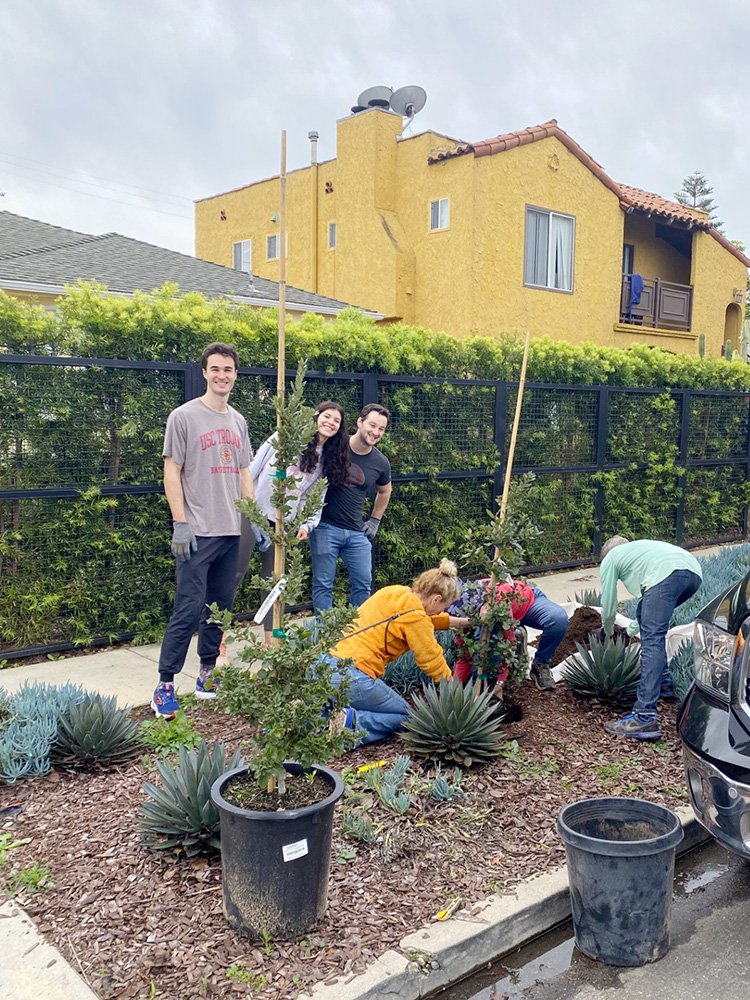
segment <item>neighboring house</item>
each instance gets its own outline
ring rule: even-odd
[[[324,294],[355,301],[392,319],[463,335],[475,332],[485,335],[516,329],[563,340],[626,347],[638,343],[696,355],[704,334],[706,355],[719,356],[727,339],[738,349],[749,259],[713,227],[704,213],[615,181],[554,121],[470,145],[433,132],[402,136],[402,118],[389,111],[372,108],[354,114],[338,122],[336,158],[289,173],[287,183],[287,274],[290,281]],[[196,253],[225,265],[252,253],[255,273],[277,278],[281,239],[278,227],[279,180],[277,176],[196,203]]]
[[[62,228],[0,210],[0,290],[20,299],[31,299],[51,308],[66,293],[65,286],[81,279],[102,282],[110,293],[130,296],[138,289],[149,292],[167,282],[175,282],[182,292],[200,292],[208,298],[225,298],[257,308],[278,306],[278,283],[249,273],[244,269],[233,269],[113,233],[96,236]],[[312,312],[331,317],[348,307],[347,303],[288,286],[286,292],[287,314],[291,319]],[[370,313],[377,319],[383,318],[380,314]]]

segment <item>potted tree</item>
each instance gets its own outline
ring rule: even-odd
[[[324,913],[326,906],[334,805],[344,792],[342,778],[322,763],[341,751],[352,734],[334,725],[347,703],[347,683],[339,683],[335,661],[327,654],[354,615],[349,608],[333,608],[318,619],[291,623],[284,614],[280,590],[291,604],[299,595],[304,577],[296,529],[321,506],[324,481],[310,493],[294,517],[288,520],[290,499],[299,482],[291,467],[310,438],[314,410],[302,404],[304,369],[302,364],[288,399],[276,396],[278,470],[275,476],[273,497],[277,512],[274,541],[277,547],[274,577],[260,582],[272,592],[277,587],[274,643],[266,649],[247,627],[232,628],[229,614],[216,617],[229,632],[229,642],[241,637],[243,646],[222,673],[219,702],[256,727],[248,766],[224,773],[212,784],[211,799],[219,811],[225,917],[236,930],[253,936],[292,937],[308,931]],[[237,507],[257,525],[265,520],[253,500],[241,500]]]

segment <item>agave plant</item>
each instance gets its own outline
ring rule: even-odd
[[[576,641],[577,652],[572,657],[564,679],[567,686],[574,694],[604,703],[631,702],[635,699],[637,686],[640,679],[640,644],[627,644],[623,636],[612,637],[606,636],[603,641],[596,632],[589,636],[589,649]]]
[[[198,748],[188,752],[184,746],[180,747],[178,764],[175,768],[165,761],[158,762],[157,767],[163,783],[163,789],[148,781],[141,787],[152,800],[141,804],[139,808],[138,824],[145,844],[153,849],[166,850],[183,850],[188,857],[220,847],[219,830],[220,820],[219,813],[210,798],[210,790],[214,781],[223,774],[244,764],[239,747],[227,763],[223,743],[218,743],[210,753],[204,739]]]
[[[679,647],[676,653],[669,662],[668,667],[675,695],[679,702],[683,701],[695,678],[694,645],[692,641],[686,640]]]
[[[574,601],[579,604],[589,607],[601,607],[602,594],[601,591],[593,589],[584,589],[580,592],[574,592]]]
[[[409,650],[385,666],[384,682],[406,698],[412,691],[419,690],[429,681],[426,675],[417,665],[413,652]],[[435,638],[443,649],[447,665],[452,668],[455,658],[455,637],[452,630],[435,631]]]
[[[489,689],[479,694],[473,681],[465,685],[455,679],[426,688],[424,696],[416,696],[404,729],[403,738],[411,751],[435,760],[442,760],[468,767],[475,763],[486,761],[499,755],[505,739],[493,714],[495,705]]]
[[[58,711],[56,737],[51,749],[52,756],[56,761],[72,767],[110,767],[118,765],[130,759],[139,752],[139,743],[136,735],[137,723],[129,719],[130,709],[119,709],[115,697],[105,698],[98,694],[88,694],[79,702],[71,702]]]

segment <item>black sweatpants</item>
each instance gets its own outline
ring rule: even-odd
[[[232,608],[236,584],[239,536],[226,536],[206,537],[201,536],[196,539],[198,548],[187,562],[177,562],[176,591],[173,612],[163,639],[159,663],[160,680],[165,680],[182,670],[192,636],[198,628],[198,653],[202,666],[213,666],[217,657],[222,634],[218,625],[206,622],[210,614],[208,606],[216,602],[220,610]]]

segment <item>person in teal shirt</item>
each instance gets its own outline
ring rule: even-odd
[[[641,634],[641,674],[632,711],[619,720],[604,723],[605,730],[611,735],[641,739],[659,739],[661,735],[656,710],[663,682],[668,679],[666,644],[666,636],[674,610],[697,592],[702,582],[702,572],[699,562],[682,548],[665,542],[645,539],[630,541],[619,534],[607,540],[602,547],[600,571],[602,591],[602,615],[604,630],[610,637],[613,633],[617,603],[617,585],[620,580],[634,597],[640,597],[634,622],[627,629],[629,635]]]

